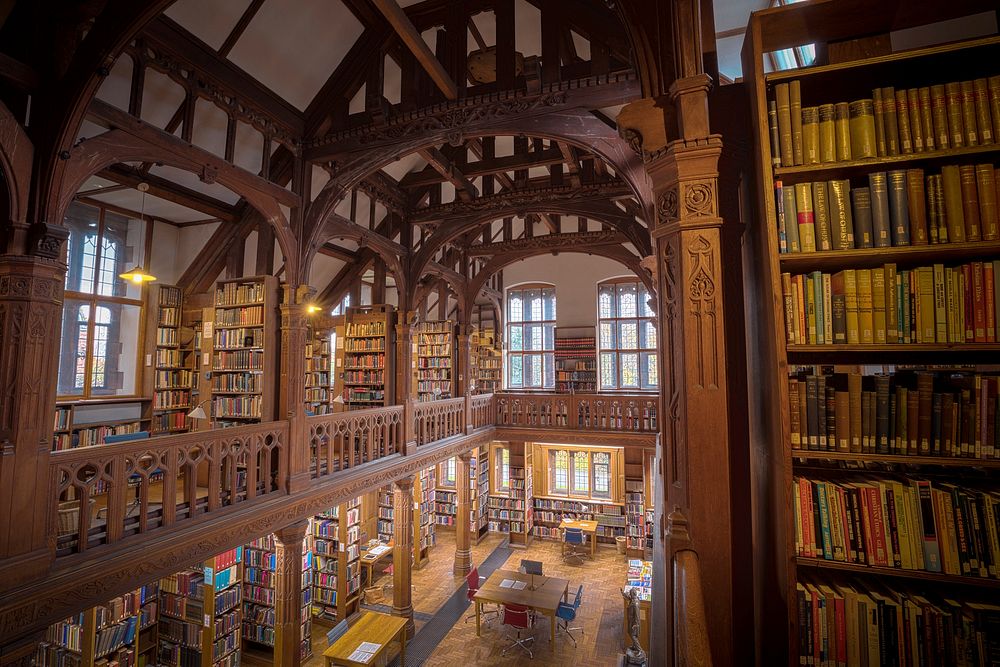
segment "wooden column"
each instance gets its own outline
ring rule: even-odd
[[[665,497],[659,499],[664,514],[677,507],[689,518],[692,543],[700,558],[703,590],[709,615],[708,627],[715,665],[733,663],[734,593],[729,419],[722,270],[721,218],[718,207],[718,162],[722,146],[720,136],[708,134],[707,97],[711,79],[702,73],[676,80],[670,88],[670,98],[677,109],[682,138],[654,154],[647,164],[656,202],[655,249],[659,304],[656,313],[663,343],[659,357],[661,387],[660,420]],[[670,645],[673,621],[671,610],[673,595],[669,563],[659,562],[654,573],[654,586],[667,588],[655,592],[653,615],[667,618],[665,644]],[[654,628],[664,628],[656,618]],[[671,648],[662,646],[667,656]]]
[[[56,499],[48,496],[51,473],[49,468],[59,357],[65,265],[53,258],[4,255],[0,257],[0,401],[0,593],[43,575],[53,556],[48,540],[48,528],[55,523]]]
[[[305,420],[305,351],[307,339],[306,306],[310,293],[310,288],[304,284],[299,286],[285,285],[284,301],[281,306],[281,366],[279,392],[279,414],[288,419],[290,426],[290,439],[286,446],[289,453],[288,478],[288,490],[293,493],[304,488],[310,481],[308,430]]]
[[[467,575],[471,569],[470,498],[470,484],[469,480],[471,452],[464,452],[456,457],[456,518],[455,525],[456,547],[453,571],[456,575]]]
[[[301,663],[302,596],[302,564],[304,553],[303,542],[309,521],[302,520],[274,532],[275,559],[275,623],[274,664],[291,667],[298,667]]]
[[[416,445],[416,438],[413,415],[413,353],[412,349],[413,321],[413,312],[400,311],[398,314],[399,320],[396,325],[396,390],[395,405],[404,405],[404,448],[402,452],[404,455],[415,451]]]
[[[412,475],[393,482],[393,602],[392,614],[407,617],[407,635],[411,637],[414,630],[412,599],[411,595],[413,538],[413,510],[414,498],[413,494],[414,478]]]
[[[45,637],[45,631],[40,631],[17,640],[10,644],[0,646],[0,667],[34,667],[38,664],[35,658],[39,645]]]
[[[470,401],[472,393],[472,386],[471,341],[471,324],[461,324],[456,338],[457,348],[457,365],[455,397],[463,396],[466,400],[465,420],[466,432],[472,432],[472,416],[470,406]]]

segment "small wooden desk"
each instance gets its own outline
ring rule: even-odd
[[[496,570],[482,585],[474,597],[476,607],[477,637],[481,633],[481,608],[483,603],[510,604],[519,605],[533,609],[548,616],[550,621],[550,646],[554,647],[556,623],[556,611],[560,602],[565,600],[568,593],[569,581],[565,579],[534,575],[535,590],[530,590],[532,575],[510,570]],[[509,588],[501,588],[500,583],[505,579],[524,582],[528,585],[520,590]]]
[[[377,555],[372,555],[370,550],[363,555],[360,560],[363,570],[367,572],[367,580],[369,586],[374,582],[374,571],[379,563],[387,558],[391,560],[393,553],[393,547],[388,547],[384,552]],[[380,543],[378,546],[389,546]]]
[[[592,559],[596,553],[596,535],[598,524],[596,520],[581,520],[563,519],[559,527],[563,531],[567,528],[575,528],[579,529],[585,534],[590,535],[591,547],[591,554]]]
[[[398,640],[400,648],[400,665],[405,664],[405,651],[407,618],[374,612],[365,612],[363,616],[357,621],[335,642],[323,652],[326,666],[369,667],[388,664],[389,656],[389,646]],[[369,662],[358,662],[348,659],[364,641],[382,645]]]

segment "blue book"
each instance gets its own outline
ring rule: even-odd
[[[823,547],[824,560],[833,560],[831,531],[830,530],[830,521],[829,508],[827,500],[827,482],[816,482],[815,486],[818,506]]]

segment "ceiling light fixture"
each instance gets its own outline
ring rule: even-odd
[[[138,265],[136,265],[127,271],[119,275],[119,277],[140,286],[145,283],[155,281],[156,277],[148,273]],[[140,220],[145,220],[144,212],[144,208],[146,193],[150,187],[145,182],[137,184],[137,190],[141,191],[140,216]]]

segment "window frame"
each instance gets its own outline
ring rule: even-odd
[[[456,457],[451,457],[438,464],[438,469],[437,486],[442,487],[457,488],[457,466]]]
[[[68,289],[69,279],[74,266],[72,253],[75,249],[68,238],[66,245],[65,259],[68,267],[64,284],[64,303],[71,301],[76,303],[77,309],[72,319],[77,341],[72,350],[66,346],[65,330],[60,332],[60,373],[64,363],[63,354],[71,353],[74,361],[70,366],[73,377],[69,384],[76,385],[76,363],[79,359],[78,347],[81,334],[86,323],[86,333],[82,393],[60,394],[61,385],[57,378],[57,401],[79,401],[93,399],[143,399],[142,384],[142,355],[145,349],[147,307],[146,300],[147,292],[143,290],[138,298],[100,294],[101,275],[104,270],[103,264],[107,225],[106,214],[110,212],[129,221],[137,220],[144,223],[142,244],[143,248],[142,269],[148,273],[151,252],[152,232],[152,219],[147,216],[142,218],[130,211],[93,202],[74,201],[72,204],[96,211],[96,237],[93,270],[93,292],[86,292]],[[120,329],[120,319],[115,322],[113,305],[138,307],[133,392],[126,394],[95,394],[94,390],[104,389],[107,385],[107,345],[104,356],[105,383],[95,388],[93,381],[95,364],[94,354],[95,334],[98,326],[104,327],[106,333],[105,342],[109,342],[113,332]],[[97,314],[100,308],[107,308],[112,314],[110,323],[97,323]],[[111,268],[111,286],[121,280],[117,268]],[[83,307],[89,307],[88,321],[84,323],[79,320]],[[64,311],[62,326],[67,324]],[[127,265],[127,260],[122,259],[122,266]],[[79,263],[83,263],[82,249]]]
[[[490,469],[490,491],[492,495],[508,496],[510,492],[510,448],[502,445],[491,445],[489,454],[491,462]],[[506,467],[506,486],[503,484],[504,474],[503,467]]]
[[[504,371],[504,384],[507,389],[518,391],[551,391],[555,389],[555,332],[558,303],[555,284],[535,282],[516,285],[507,289],[504,302],[505,310]],[[511,311],[511,301],[514,295],[520,294],[525,301],[524,294],[533,290],[550,290],[552,301],[552,319],[546,319],[544,297],[542,305],[542,319],[531,319],[523,307],[521,319],[513,319]],[[524,361],[526,357],[535,358],[541,365],[541,385],[525,385],[525,365]],[[538,325],[542,327],[541,350],[525,350],[525,339],[523,328],[529,325]],[[521,385],[514,385],[512,381],[513,369],[513,361],[516,357],[521,359]],[[522,328],[521,350],[512,350],[510,346],[513,339],[513,330],[517,327]],[[550,346],[546,347],[547,339],[545,332],[547,328],[551,329]],[[550,377],[546,378],[546,367],[551,369]]]
[[[577,445],[540,445],[540,460],[545,460],[545,470],[542,476],[545,482],[544,495],[549,497],[608,504],[621,504],[615,481],[616,475],[621,475],[623,463],[618,451],[601,448],[593,448]],[[607,493],[597,491],[597,466],[606,466]],[[566,490],[560,489],[560,477],[558,465],[562,456],[566,458]],[[585,459],[583,476],[586,489],[578,481],[580,477],[580,456]],[[596,465],[594,459],[597,454],[607,456],[607,461]]]
[[[659,390],[658,359],[661,338],[658,329],[655,314],[646,315],[646,306],[638,297],[644,292],[649,293],[644,283],[636,277],[621,277],[600,281],[597,285],[597,349],[598,391],[625,391],[654,392]],[[619,288],[624,285],[636,288],[637,299],[635,316],[620,316],[620,297]],[[637,386],[626,386],[623,380],[622,358],[629,355],[634,355],[637,362]],[[613,315],[608,317],[602,316],[601,303],[602,289],[609,287],[614,291],[613,306]],[[621,347],[621,331],[623,325],[635,324],[636,328],[635,347]],[[656,383],[643,383],[643,359],[652,356],[654,367],[657,371]],[[614,384],[606,382],[603,360],[606,354],[613,355],[614,365]],[[651,325],[656,336],[655,346],[642,345],[642,329],[646,323]],[[612,329],[613,345],[607,348],[603,346],[603,327],[607,323]]]

